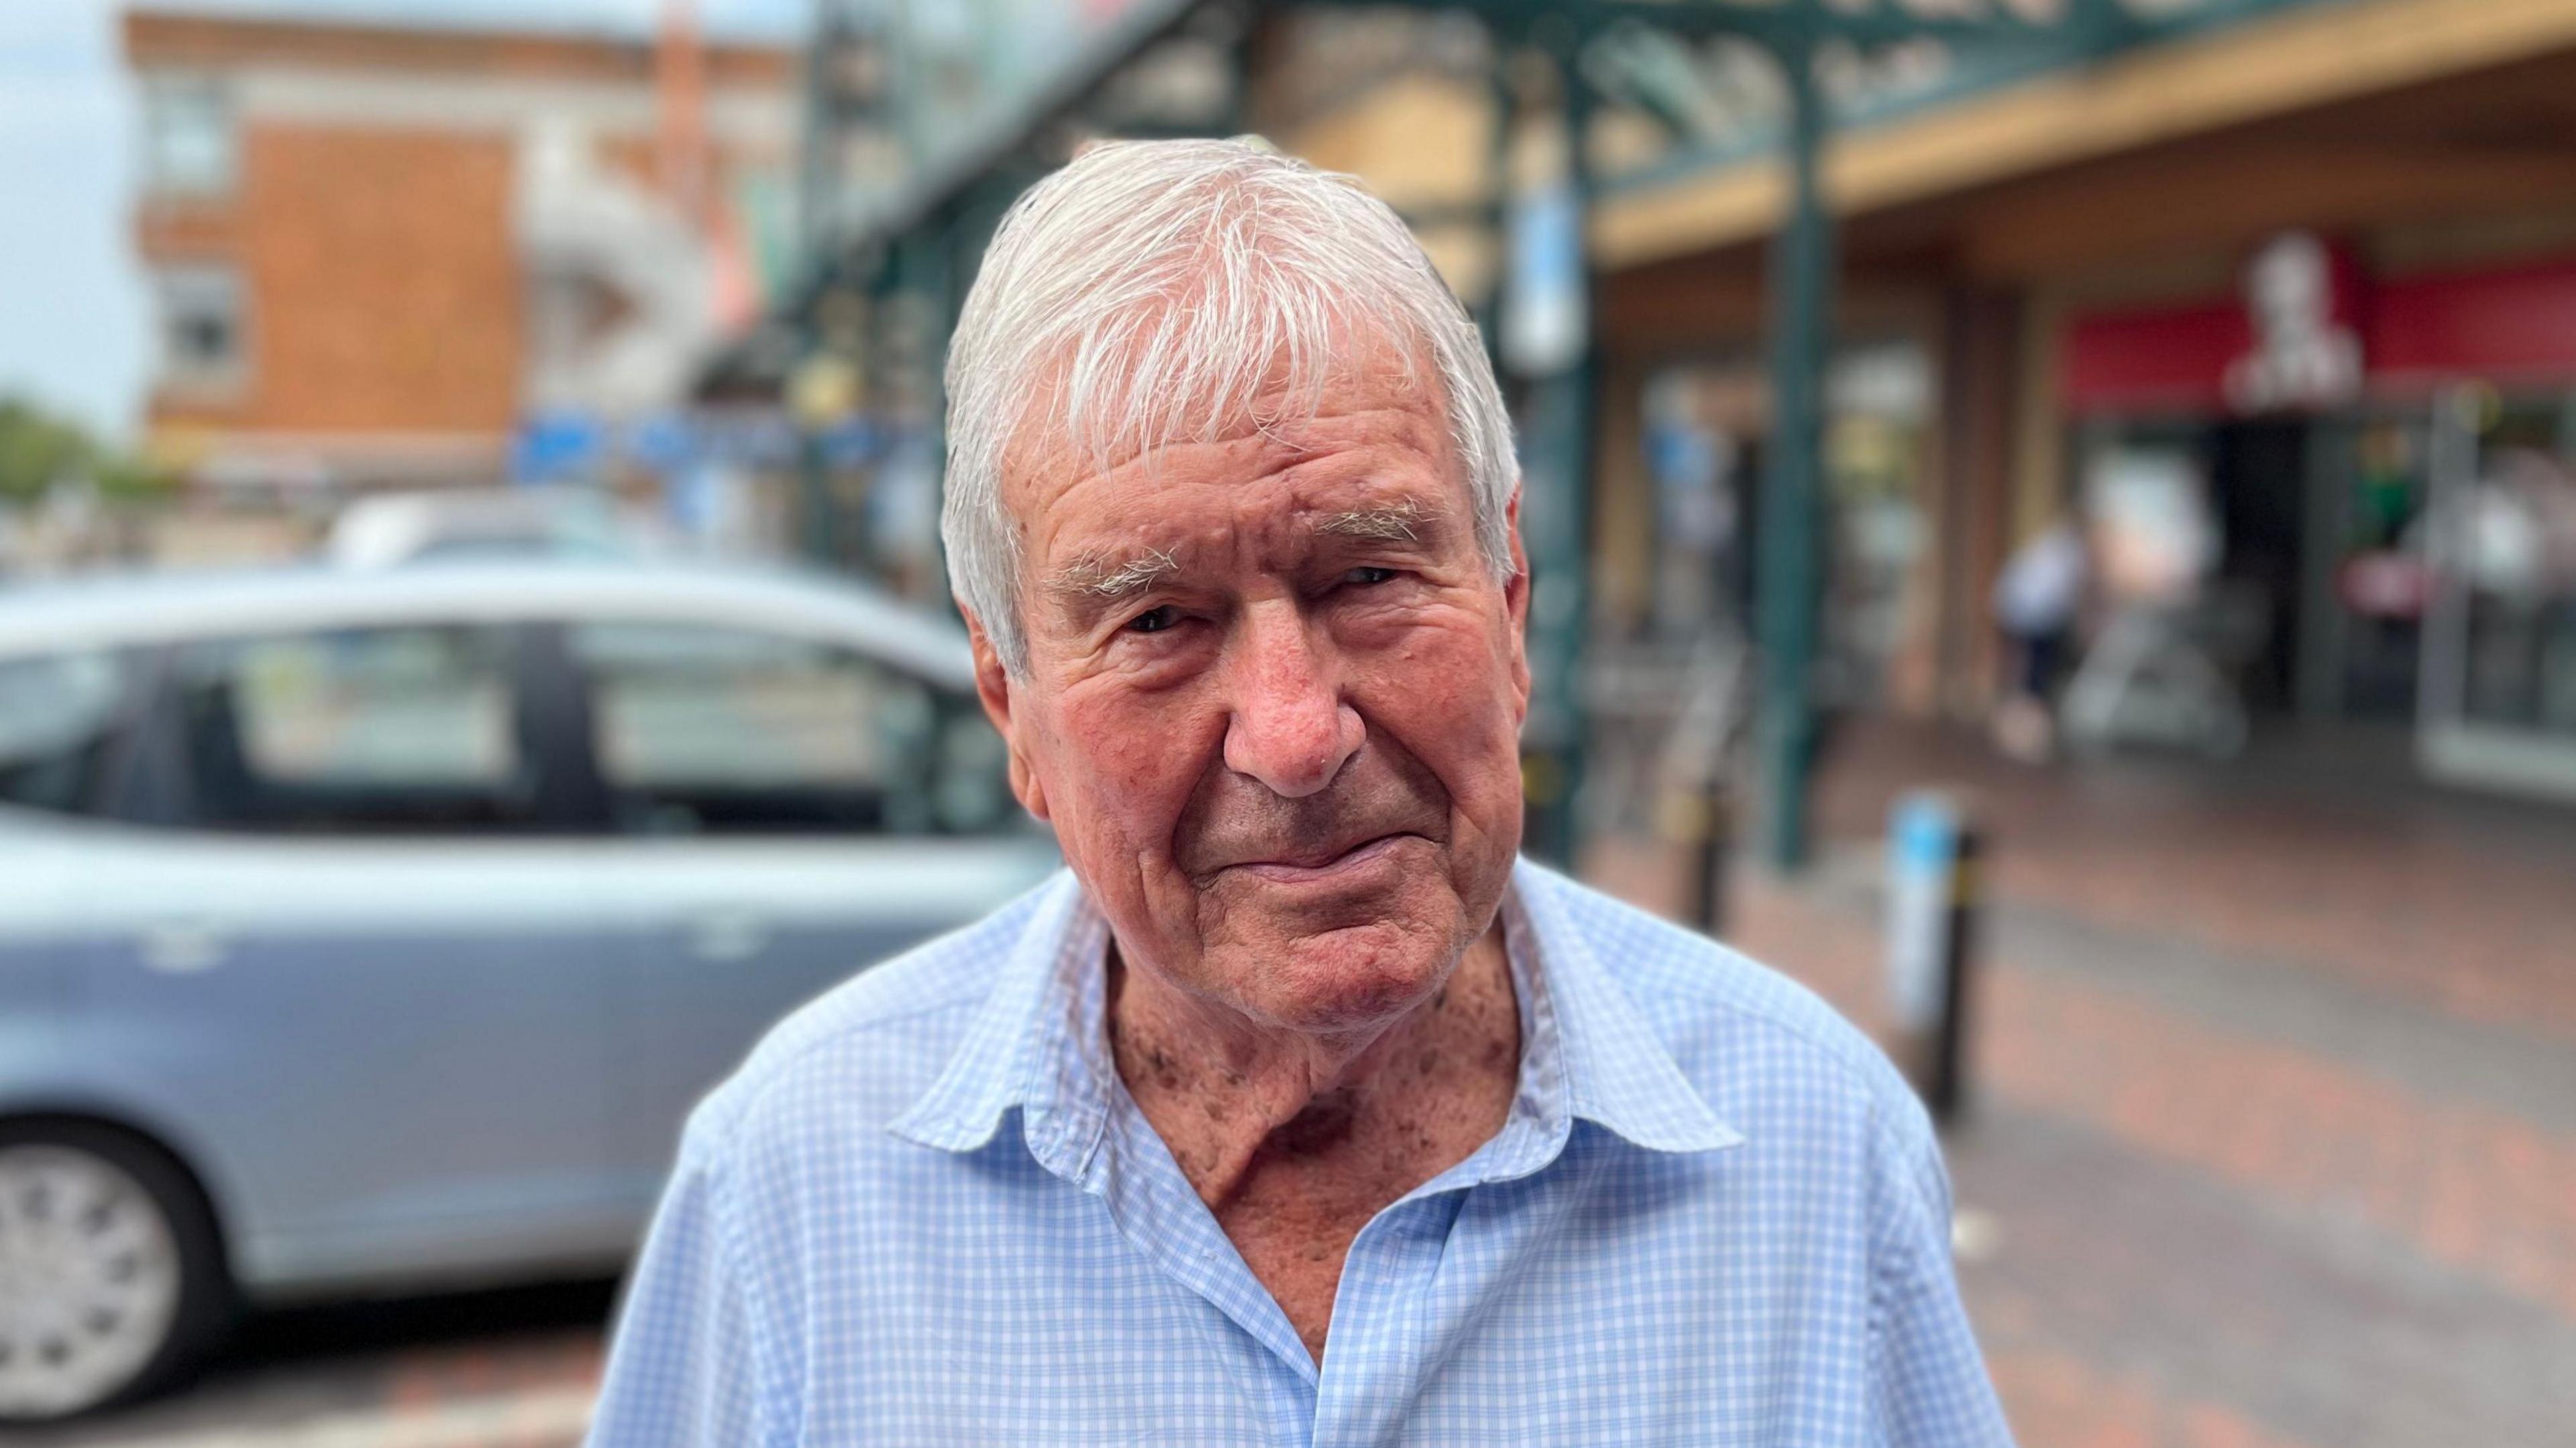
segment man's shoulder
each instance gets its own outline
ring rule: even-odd
[[[1827,1092],[1850,1100],[1883,1123],[1909,1124],[1920,1113],[1914,1095],[1877,1043],[1810,988],[1740,951],[1592,888],[1548,871],[1528,871],[1523,877],[1545,893],[1546,902],[1639,1011],[1693,1083],[1712,1094],[1711,1107],[1726,1111],[1715,1095]]]
[[[922,1097],[950,1064],[975,1016],[1003,978],[1005,967],[1062,904],[1069,877],[1061,873],[965,927],[934,938],[850,978],[782,1019],[754,1046],[739,1068],[704,1099],[690,1121],[689,1134],[707,1146],[722,1143],[748,1128],[795,1135],[814,1125],[838,1135],[855,1126],[879,1131]]]

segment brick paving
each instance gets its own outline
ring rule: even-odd
[[[1964,1216],[1962,1278],[2007,1406],[2031,1448],[2195,1448],[2199,1445],[2565,1445],[2576,1435],[2576,1021],[2576,812],[2547,813],[2309,777],[2158,764],[2030,772],[1985,761],[1972,745],[1879,727],[1848,740],[1820,790],[1825,862],[1791,884],[1740,868],[1730,883],[1728,937],[1801,978],[1867,1026],[1882,1026],[1876,831],[1893,794],[1914,782],[1964,783],[1994,830],[1987,943],[1973,1016],[1976,1106],[1949,1144]],[[1584,873],[1651,906],[1684,898],[1676,860],[1658,848],[1613,840],[1595,848]]]
[[[2318,1213],[2350,1217],[2406,1239],[2415,1250],[2576,1315],[2576,1134],[2558,1134],[2477,1101],[2449,1099],[2394,1084],[2367,1062],[2343,1062],[2161,1008],[2130,991],[2035,969],[2003,955],[1981,983],[1978,1068],[1985,1091],[2012,1106],[2096,1124],[2128,1145]],[[1803,976],[1856,1020],[1877,1022],[1878,931],[1875,919],[1757,879],[1738,884],[1739,897],[1750,897],[1739,943],[1765,958],[1809,962]]]
[[[2002,761],[1965,736],[1862,720],[1839,736],[1818,788],[1817,815],[1824,836],[1848,840],[1876,836],[1898,791],[1934,782],[1963,789],[2000,841],[1992,876],[1996,895],[2224,953],[2325,971],[2471,1019],[2576,1040],[2576,810],[2475,797],[2416,785],[2384,750],[2358,760],[2292,736],[2224,769],[2191,760],[2121,759],[2036,770]]]
[[[2200,1425],[2233,1422],[2265,1442],[2336,1448],[2563,1444],[2576,1393],[2561,1367],[2576,1358],[2576,1327],[2556,1312],[2427,1261],[2367,1225],[2308,1213],[2142,1152],[2083,1126],[1996,1105],[1950,1145],[1962,1204],[1994,1219],[1992,1249],[1961,1265],[1962,1280],[2006,1402],[2029,1448],[2200,1441]],[[2067,1390],[2076,1382],[2092,1389],[2090,1402]]]

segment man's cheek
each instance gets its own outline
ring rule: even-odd
[[[1087,806],[1086,845],[1106,860],[1113,857],[1153,864],[1169,865],[1173,829],[1196,776],[1188,758],[1195,747],[1188,734],[1154,710],[1139,710],[1103,700],[1066,710],[1055,722],[1071,767],[1079,776],[1074,787]]]
[[[1481,649],[1473,651],[1449,650],[1428,654],[1376,672],[1368,691],[1376,703],[1375,716],[1406,731],[1406,743],[1425,758],[1479,747],[1496,727],[1512,728],[1521,705],[1507,675],[1499,679],[1491,654]]]
[[[1081,722],[1085,739],[1110,741],[1104,746],[1088,751],[1092,786],[1102,791],[1104,806],[1125,816],[1151,812],[1169,791],[1171,778],[1180,773],[1183,740],[1150,717],[1127,717]]]

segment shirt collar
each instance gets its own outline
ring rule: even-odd
[[[1637,1146],[1664,1152],[1708,1151],[1739,1145],[1745,1138],[1715,1115],[1621,983],[1608,971],[1567,908],[1568,896],[1582,887],[1551,871],[1523,859],[1516,864],[1505,927],[1525,929],[1539,968],[1532,972],[1548,996],[1571,1117],[1593,1122]],[[1525,1051],[1533,1033],[1525,1024]]]
[[[1007,1110],[1021,1109],[1034,1150],[1042,1119],[1049,1139],[1072,1132],[1096,1146],[1107,1063],[1099,1029],[1081,1030],[1075,1020],[1087,1002],[1091,1022],[1100,1020],[1107,930],[1068,869],[1040,888],[1037,901],[1007,948],[990,994],[973,1016],[938,1079],[888,1130],[918,1144],[952,1152],[979,1151],[993,1139]]]
[[[992,1141],[1009,1109],[1019,1108],[1029,1149],[1050,1171],[1080,1182],[1107,1124],[1112,1073],[1104,1032],[1106,924],[1067,871],[1043,889],[996,977],[996,987],[973,1018],[939,1078],[888,1130],[918,1144],[952,1152],[978,1151]],[[1744,1138],[1716,1117],[1619,983],[1606,971],[1565,909],[1564,893],[1577,888],[1558,874],[1518,861],[1503,913],[1523,1022],[1522,1099],[1506,1132],[1526,1143],[1490,1174],[1508,1176],[1536,1170],[1559,1153],[1575,1119],[1588,1120],[1637,1146],[1661,1152],[1697,1152],[1733,1146]]]

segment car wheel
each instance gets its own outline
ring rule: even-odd
[[[190,1363],[227,1315],[229,1294],[213,1223],[194,1184],[176,1163],[143,1143],[112,1130],[72,1123],[0,1123],[0,1422],[38,1422],[62,1418],[148,1391]]]

